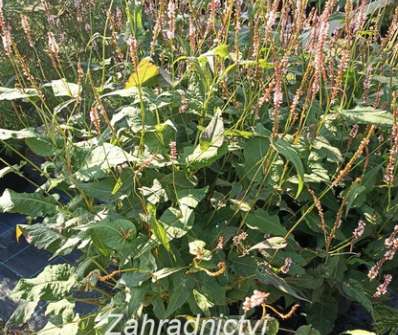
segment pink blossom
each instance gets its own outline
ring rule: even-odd
[[[254,290],[252,296],[250,297],[246,297],[244,302],[242,306],[243,310],[245,313],[256,307],[261,305],[265,303],[270,294],[266,292],[263,292],[258,290]]]
[[[389,286],[392,280],[392,275],[388,274],[384,276],[384,281],[377,287],[376,291],[373,296],[374,298],[378,298],[382,296],[383,295],[387,294],[388,290],[388,286]]]
[[[366,223],[364,221],[360,220],[359,220],[358,224],[354,231],[353,232],[353,238],[354,240],[358,240],[364,233],[365,231]]]

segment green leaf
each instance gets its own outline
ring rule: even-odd
[[[208,187],[203,187],[205,188],[195,189],[189,189],[177,190],[178,203],[182,212],[184,212],[185,208],[188,208],[195,209],[201,200],[203,200],[206,195],[208,191]]]
[[[256,250],[261,250],[270,249],[277,250],[285,248],[287,245],[287,241],[282,237],[271,237],[262,242],[256,244],[249,249],[249,251]]]
[[[375,304],[375,315],[374,319],[375,319],[374,329],[377,334],[396,334],[398,331],[398,309],[390,307],[385,304]]]
[[[155,205],[162,201],[162,200],[167,201],[168,199],[166,191],[165,191],[160,183],[156,178],[155,180],[154,178],[152,187],[148,187],[144,186],[140,188],[139,189],[139,190],[142,194],[147,200],[147,201],[153,205]]]
[[[134,288],[131,293],[131,296],[128,302],[129,302],[128,311],[129,315],[134,316],[136,316],[138,311],[143,305],[145,301],[145,295],[149,293],[150,293],[150,286],[148,285],[144,285],[140,287],[134,287]]]
[[[53,91],[54,96],[58,97],[61,96],[67,96],[77,98],[80,94],[82,89],[81,85],[80,85],[73,83],[69,83],[63,78],[58,80],[54,80],[47,84],[43,85],[43,87],[51,87]]]
[[[153,232],[155,236],[158,240],[168,252],[172,254],[172,252],[169,239],[166,231],[161,222],[160,223],[156,217],[156,209],[153,205],[149,204],[148,205],[147,207],[151,216],[151,227]]]
[[[343,156],[339,148],[332,146],[326,138],[319,136],[311,143],[313,149],[317,150],[319,152],[325,156],[326,156],[327,160],[330,161],[337,163],[342,163],[344,160]]]
[[[360,181],[354,181],[351,186],[350,186],[346,192],[345,196],[345,200],[347,204],[346,209],[346,213],[348,213],[351,208],[359,207],[357,205],[357,201],[361,194],[367,190],[367,186],[362,185]]]
[[[246,256],[244,257],[234,252],[233,252],[228,256],[228,260],[230,264],[231,269],[236,273],[239,274],[243,274],[246,276],[254,276],[258,268],[258,265],[256,260],[255,257]]]
[[[345,110],[340,111],[340,115],[356,123],[363,124],[376,124],[380,125],[393,126],[393,118],[392,114],[388,112],[383,110],[379,110],[369,106],[358,106],[353,109]]]
[[[318,329],[320,333],[325,335],[330,334],[334,327],[335,321],[337,317],[338,307],[336,301],[330,297],[321,303],[319,302],[313,303],[309,309],[307,320],[314,328]]]
[[[149,111],[146,111],[143,121],[140,109],[134,106],[128,106],[121,109],[121,110],[113,115],[111,121],[111,125],[120,129],[127,128],[134,133],[138,133],[143,129],[147,129],[157,124],[155,114]],[[144,121],[144,124],[141,123]]]
[[[36,137],[34,138],[28,138],[24,141],[32,151],[36,154],[40,156],[46,157],[50,156],[54,154],[56,149],[53,145],[48,139],[41,137]]]
[[[231,201],[232,206],[235,210],[239,210],[243,212],[250,212],[251,208],[250,204],[247,202],[241,200],[235,199],[229,199],[230,203]]]
[[[227,58],[229,54],[228,47],[229,46],[225,44],[221,44],[219,45],[213,49],[213,53],[217,56],[223,59]]]
[[[125,86],[126,90],[127,89],[135,87],[138,87],[148,83],[150,80],[158,76],[159,74],[159,68],[155,65],[154,65],[149,57],[142,59],[139,63],[135,72],[131,74]]]
[[[51,323],[53,322],[48,322],[44,328],[35,334],[40,335],[66,335],[64,334],[73,335],[77,335],[79,332],[79,324],[78,322],[79,320],[77,316],[73,323],[69,323],[64,325],[59,325],[61,326]]]
[[[115,183],[111,193],[113,195],[117,194],[119,192],[123,185],[123,181],[119,176]]]
[[[19,302],[18,306],[17,307],[7,322],[7,326],[20,326],[26,323],[32,316],[39,302],[40,301],[37,300],[33,301],[25,301]]]
[[[33,245],[39,249],[44,249],[48,250],[55,245],[58,247],[65,238],[57,230],[52,228],[50,224],[45,224],[37,223],[32,225],[19,225],[25,235],[29,236]]]
[[[187,234],[191,230],[193,226],[194,220],[194,215],[193,210],[188,207],[184,211],[184,215],[181,210],[171,207],[169,207],[162,215],[159,220],[163,226],[164,226],[168,236],[173,239],[176,238],[180,238]]]
[[[281,139],[279,139],[272,143],[272,144],[276,151],[283,156],[289,161],[293,164],[297,172],[298,182],[298,188],[296,198],[300,195],[304,187],[304,167],[302,162],[297,152],[291,144]]]
[[[151,273],[146,271],[138,271],[141,269],[137,269],[137,271],[130,271],[130,272],[123,273],[121,278],[118,283],[123,285],[129,288],[133,288],[133,291],[137,288],[142,286],[143,283],[151,278]]]
[[[366,13],[367,15],[371,15],[375,13],[376,11],[380,9],[388,6],[394,3],[394,0],[377,0],[369,3],[366,7]],[[360,11],[360,8],[358,8],[357,11]]]
[[[372,80],[375,80],[383,84],[390,86],[398,86],[398,78],[394,77],[390,77],[374,74],[376,75],[372,75]]]
[[[23,161],[22,163],[18,165],[18,164],[7,166],[1,169],[0,170],[0,179],[6,176],[7,174],[15,172],[19,172],[22,167],[26,165],[25,161],[24,163]]]
[[[236,129],[227,129],[226,131],[225,129],[224,136],[227,137],[237,137],[247,139],[253,138],[255,135],[255,133],[251,131],[248,131]]]
[[[75,315],[75,303],[70,301],[66,299],[62,299],[62,300],[56,302],[52,302],[48,304],[46,310],[45,315],[51,318],[51,320],[56,320],[58,324],[66,323],[70,322],[74,319]]]
[[[131,248],[132,242],[136,237],[137,231],[135,224],[129,220],[125,219],[117,219],[107,218],[97,223],[89,225],[88,228],[94,240],[100,244],[102,244],[111,249],[118,251],[122,253],[130,248]]]
[[[201,311],[205,313],[205,315],[209,315],[210,307],[211,309],[214,305],[205,295],[194,289],[193,292],[194,299]]]
[[[205,197],[208,191],[208,187],[198,189],[184,189],[176,191],[177,201],[180,209],[170,207],[164,212],[160,218],[161,225],[164,225],[168,236],[171,238],[180,238],[187,234],[192,228],[194,220],[194,210],[202,199]]]
[[[344,281],[342,284],[343,292],[350,298],[354,301],[358,302],[359,303],[372,315],[374,315],[374,312],[372,302],[370,298],[365,292],[366,292],[362,284],[358,281],[354,279],[351,278],[347,280],[349,281]]]
[[[191,242],[189,242],[189,253],[199,258],[200,259],[206,260],[210,260],[212,256],[211,252],[204,247],[206,247],[206,243],[204,241],[200,240],[195,240]]]
[[[285,235],[288,231],[281,225],[279,217],[276,215],[271,215],[261,209],[259,209],[252,213],[249,214],[246,219],[246,225],[251,229],[258,230],[262,233],[266,234],[279,235]]]
[[[57,211],[57,203],[55,199],[51,196],[45,196],[41,194],[37,193],[18,193],[8,189],[6,189],[3,194],[0,198],[0,211],[3,212],[18,213],[34,217],[37,217],[47,215],[54,215]]]
[[[165,319],[171,315],[185,303],[191,294],[192,290],[192,284],[193,284],[191,280],[182,276],[176,276],[173,281],[172,290],[165,314]]]
[[[24,99],[32,97],[35,97],[39,95],[37,90],[32,88],[24,88],[23,90],[18,88],[12,88],[0,87],[0,101],[5,100],[11,101],[13,100]]]
[[[204,53],[197,58],[198,62],[202,65],[202,71],[206,71],[204,65],[208,64],[212,72],[213,71],[214,73],[214,67],[215,59],[213,58],[217,57],[221,58],[223,60],[227,58],[229,56],[228,45],[224,44],[221,44],[216,47]]]
[[[186,157],[186,163],[192,168],[196,170],[203,167],[209,166],[218,159],[223,156],[226,152],[224,142],[224,126],[223,121],[222,114],[221,110],[217,110],[209,124],[201,135],[200,140],[200,144],[195,148],[193,152]]]
[[[215,113],[209,124],[201,135],[200,140],[203,145],[214,146],[218,148],[223,144],[224,140],[224,125],[222,115],[222,111],[218,109]]]
[[[302,326],[297,329],[295,334],[298,335],[321,335],[321,333],[317,330],[311,326],[307,325],[303,326]]]
[[[172,268],[164,268],[160,270],[153,273],[152,276],[152,281],[155,282],[156,282],[173,274],[181,271],[187,268],[185,267],[174,267]]]
[[[213,304],[217,305],[222,306],[226,305],[226,296],[227,288],[218,282],[217,278],[210,277],[204,273],[200,273],[199,276],[200,285],[199,289],[201,293],[205,295]]]
[[[30,279],[22,279],[18,282],[11,295],[12,298],[17,300],[36,301],[42,300],[51,301],[57,301],[63,299],[77,283],[77,278],[75,274],[74,267],[68,264],[62,264],[60,265],[48,265],[37,277]]]
[[[75,173],[76,177],[80,180],[88,181],[94,178],[103,176],[112,168],[125,163],[133,160],[132,156],[121,148],[117,146],[113,145],[109,143],[105,143],[101,145],[96,147],[89,153],[84,162],[84,165]]]
[[[263,175],[263,170],[260,165],[267,152],[269,148],[269,143],[266,139],[257,137],[249,140],[245,142],[243,152],[245,167],[243,172],[244,176],[250,180],[254,178],[257,182],[261,182]]]
[[[271,335],[277,335],[279,332],[279,322],[277,319],[270,317],[266,319],[266,333],[264,334]]]
[[[33,128],[25,128],[27,129],[17,130],[19,131],[4,129],[0,129],[0,140],[4,140],[4,141],[12,139],[20,140],[21,139],[36,138],[38,135]]]
[[[116,194],[112,194],[115,186],[115,181],[113,177],[101,179],[100,180],[91,182],[83,182],[75,181],[75,186],[85,194],[95,199],[102,201],[109,201]]]
[[[283,279],[279,277],[273,273],[269,271],[261,272],[257,271],[257,279],[264,283],[265,284],[271,285],[278,289],[282,292],[295,298],[311,303],[311,301],[306,298],[302,295],[300,294]]]

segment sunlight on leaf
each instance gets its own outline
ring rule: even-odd
[[[127,83],[126,82],[125,88],[128,89],[141,86],[145,84],[150,80],[159,75],[160,72],[158,67],[152,63],[150,58],[145,58],[140,61],[140,62],[137,67],[137,70],[133,73],[130,76]]]

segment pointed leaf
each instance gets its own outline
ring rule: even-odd
[[[392,114],[388,112],[383,110],[379,110],[372,107],[362,106],[358,106],[353,109],[347,110],[341,110],[340,115],[356,123],[369,124],[374,124],[392,126],[393,124],[393,118]]]
[[[2,100],[6,100],[10,101],[20,99],[26,99],[26,98],[38,96],[38,92],[36,89],[28,88],[22,89],[24,90],[17,88],[12,88],[0,87],[0,101]]]
[[[53,197],[49,196],[45,196],[41,194],[37,193],[18,193],[8,189],[6,189],[3,194],[0,198],[0,211],[3,212],[18,213],[34,217],[37,217],[47,215],[54,215],[57,211],[57,203]]]
[[[304,185],[304,167],[302,162],[297,152],[291,144],[281,139],[279,139],[272,143],[272,144],[276,151],[283,156],[289,161],[293,164],[297,172],[298,182],[298,188],[296,198],[300,195],[303,189]]]
[[[12,139],[23,139],[34,138],[38,136],[38,135],[33,128],[25,128],[27,129],[17,130],[19,131],[4,129],[0,129],[0,140],[4,140],[4,141]]]
[[[281,235],[285,235],[288,231],[281,225],[279,217],[276,215],[270,215],[265,211],[260,209],[253,212],[255,213],[250,213],[247,217],[246,221],[246,225],[251,229],[258,230],[264,234]]]
[[[282,237],[271,237],[264,241],[256,244],[249,249],[249,251],[256,250],[260,250],[271,249],[276,250],[285,248],[287,245],[287,241]]]
[[[343,292],[350,298],[355,301],[359,303],[372,315],[374,314],[372,302],[370,298],[365,292],[363,285],[358,281],[354,279],[350,279],[347,281],[343,282]]]
[[[171,315],[186,302],[188,298],[191,294],[191,290],[192,282],[184,277],[179,276],[174,278],[172,288],[172,290],[165,314],[165,319]]]
[[[104,143],[101,145],[96,147],[90,152],[85,160],[84,164],[75,175],[80,180],[88,181],[96,177],[103,176],[106,172],[115,167],[119,165],[133,160],[132,156],[121,148],[117,146],[113,145],[109,143]]]
[[[264,272],[257,272],[257,276],[258,280],[259,280],[265,284],[268,284],[273,286],[283,292],[300,300],[302,300],[311,303],[311,301],[304,297],[300,294],[283,279],[271,272],[266,271]]]
[[[54,96],[67,96],[77,98],[80,94],[82,89],[81,85],[80,85],[73,83],[68,83],[65,78],[57,80],[54,80],[47,84],[43,85],[43,87],[51,87],[53,91]]]
[[[67,264],[62,264],[60,265],[51,265],[46,267],[37,277],[29,279],[22,279],[18,282],[11,295],[12,298],[17,300],[36,301],[42,300],[53,301],[57,301],[64,298],[76,284],[77,279],[73,267]]]
[[[38,301],[26,301],[24,302],[20,302],[18,306],[11,316],[7,322],[7,326],[20,326],[26,323],[32,316],[38,304]]]

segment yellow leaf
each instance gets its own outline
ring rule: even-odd
[[[116,182],[114,186],[112,191],[112,195],[114,195],[120,190],[123,185],[123,182],[121,178],[119,177]]]
[[[149,81],[151,79],[159,75],[160,72],[158,67],[152,63],[150,57],[149,59],[148,57],[141,60],[137,67],[137,71],[132,73],[129,78],[125,86],[126,89],[134,87],[141,86],[145,83]]]
[[[17,242],[19,243],[20,237],[23,236],[23,232],[19,225],[17,225],[15,230],[15,234]]]

